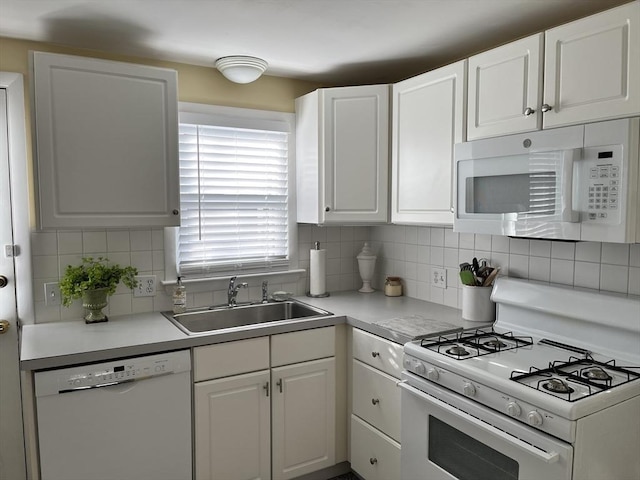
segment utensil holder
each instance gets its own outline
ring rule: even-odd
[[[493,287],[486,287],[462,285],[462,319],[475,322],[491,322],[495,321],[495,303],[490,298]]]

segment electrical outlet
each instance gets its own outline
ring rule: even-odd
[[[139,297],[156,296],[156,275],[140,275],[135,277],[137,281],[137,286],[134,290],[134,297]]]
[[[58,282],[53,282],[44,284],[45,306],[61,306],[61,294]]]
[[[447,281],[447,272],[445,268],[433,267],[432,270],[432,283],[431,281],[432,286],[439,288],[446,289]]]

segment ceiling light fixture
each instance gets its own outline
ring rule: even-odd
[[[266,61],[256,57],[246,56],[228,56],[217,59],[215,64],[216,68],[229,80],[236,83],[243,84],[250,83],[258,79],[264,72],[267,68],[268,64]]]

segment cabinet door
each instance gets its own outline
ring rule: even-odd
[[[640,6],[638,1],[546,31],[545,48],[545,85],[544,100],[552,109],[544,114],[544,128],[611,118],[636,115],[640,113],[640,21]]]
[[[241,480],[270,479],[270,455],[270,437],[269,370],[205,382],[196,383],[194,387],[195,416],[195,450],[196,480]]]
[[[33,96],[38,185],[39,221],[41,228],[126,227],[179,225],[178,134],[177,105],[177,73],[173,70],[73,56],[33,52]]]
[[[543,33],[534,35],[482,53],[469,58],[469,70],[467,136],[469,140],[481,138],[540,129],[542,124],[540,108],[542,93],[542,85]]]
[[[324,199],[319,206],[324,209],[324,223],[365,222],[386,222],[388,218],[388,155],[389,115],[389,85],[375,85],[325,89],[321,90],[322,126],[325,141],[321,145],[324,162]]]
[[[335,358],[324,359],[281,367],[272,369],[273,392],[272,405],[272,446],[273,476],[274,480],[282,480],[297,477],[335,464]]]
[[[392,182],[392,222],[444,225],[453,225],[452,183],[453,177],[454,144],[465,140],[465,126],[464,121],[466,81],[466,60],[442,68],[393,85]]]

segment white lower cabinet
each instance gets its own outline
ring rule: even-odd
[[[270,379],[269,369],[258,372],[199,383],[194,386],[195,412],[196,424],[195,433],[196,479],[259,479],[263,480],[271,478],[270,426],[271,420],[269,398],[266,394]]]
[[[351,459],[351,467],[361,476],[367,480],[387,480],[400,478],[400,458],[401,448],[398,442],[373,427],[355,415],[351,415],[351,436],[352,440]]]
[[[336,387],[335,326],[193,348],[194,372],[195,480],[285,480],[326,468],[336,464]],[[299,348],[306,344],[314,348]]]
[[[366,480],[400,479],[400,442],[401,408],[399,383],[402,366],[403,350],[401,345],[357,329],[353,329],[352,360],[352,387],[351,444],[351,467],[358,475]]]
[[[284,480],[297,477],[335,464],[335,358],[328,358],[319,360],[272,369],[273,391],[272,406],[273,480]]]

